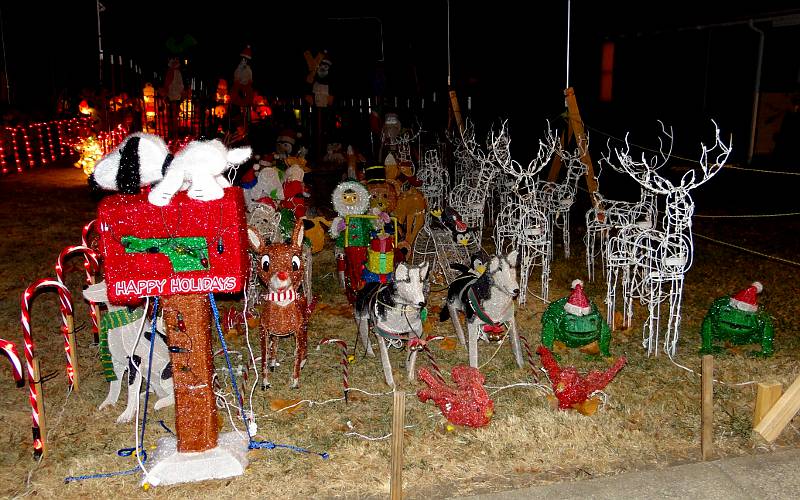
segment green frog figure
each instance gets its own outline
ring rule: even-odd
[[[735,345],[756,344],[761,344],[761,352],[755,351],[752,355],[768,357],[773,354],[774,331],[771,317],[757,303],[757,294],[763,290],[762,283],[754,282],[751,286],[732,296],[720,297],[714,301],[704,319],[701,329],[702,346],[699,354],[709,354],[718,352],[723,348],[712,345],[716,341],[728,342]]]
[[[572,291],[569,297],[562,298],[550,304],[542,316],[542,324],[541,343],[550,350],[552,350],[554,341],[559,340],[571,348],[583,347],[597,340],[600,352],[606,358],[611,356],[609,349],[611,338],[611,333],[608,325],[603,319],[595,303],[588,299],[583,290],[583,282],[575,279],[572,283]]]

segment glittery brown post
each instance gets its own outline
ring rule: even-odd
[[[173,371],[176,422],[177,448],[179,452],[198,452],[217,447],[218,427],[217,411],[212,386],[213,364],[212,358],[210,305],[208,296],[204,294],[192,294],[190,295],[177,295],[165,298],[163,315],[166,326],[169,346],[178,347],[181,352],[170,353]]]

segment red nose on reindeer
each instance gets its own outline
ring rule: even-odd
[[[277,273],[278,280],[285,281],[289,278],[289,276],[288,272],[284,271],[281,271]]]

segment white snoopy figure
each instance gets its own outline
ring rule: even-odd
[[[220,199],[224,196],[224,188],[231,187],[230,183],[223,174],[229,168],[243,163],[248,160],[253,150],[249,147],[236,148],[228,150],[221,141],[214,139],[206,141],[193,141],[183,148],[173,159],[160,182],[150,191],[148,199],[151,204],[158,206],[166,206],[178,191],[187,190],[190,198],[202,201],[208,201]]]

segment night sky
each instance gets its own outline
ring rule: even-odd
[[[118,0],[105,0],[101,21],[104,53],[123,56],[126,66],[131,56],[143,69],[145,80],[161,79],[168,56],[167,41],[192,36],[198,43],[183,54],[189,63],[184,73],[208,84],[232,75],[244,45],[252,44],[254,84],[265,95],[301,95],[306,73],[303,51],[328,49],[333,61],[333,90],[337,96],[368,96],[382,85],[386,95],[423,96],[447,91],[447,3],[442,0],[394,2],[260,2],[256,8],[239,2],[209,8],[186,2],[137,3]],[[694,123],[712,116],[728,121],[740,136],[746,132],[753,89],[758,37],[746,24],[695,30],[711,24],[730,23],[770,13],[800,13],[796,1],[748,2],[743,6],[721,1],[611,2],[572,0],[570,85],[575,88],[585,115],[610,128],[653,122],[658,118],[679,123]],[[566,84],[566,2],[527,2],[505,1],[476,4],[450,1],[452,83],[461,96],[472,95],[476,117],[491,121],[508,116],[517,123],[535,120],[540,131],[544,118],[557,116],[563,109],[562,91]],[[94,1],[84,0],[45,6],[36,2],[2,3],[6,62],[15,106],[47,115],[60,92],[75,93],[98,84],[97,16]],[[767,37],[763,74],[763,90],[797,91],[799,78],[798,25],[774,30]],[[598,102],[601,45],[606,38],[615,41],[614,100],[610,104]]]

